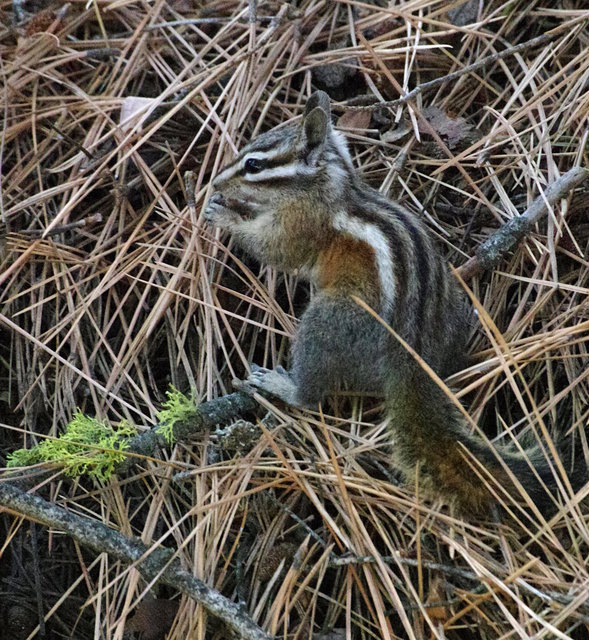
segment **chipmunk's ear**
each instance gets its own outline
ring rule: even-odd
[[[320,107],[326,114],[329,118],[330,112],[330,100],[328,94],[323,91],[318,90],[314,92],[309,98],[305,106],[304,113],[304,118],[312,111],[317,107]]]
[[[329,97],[325,92],[317,91],[311,95],[305,107],[302,124],[301,133],[301,142],[302,152],[306,162],[312,165],[316,164],[321,156],[324,147],[331,128],[330,115],[330,108]]]

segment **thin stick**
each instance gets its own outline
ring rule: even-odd
[[[102,214],[97,213],[77,221],[55,227],[48,232],[45,237],[57,235],[71,230],[85,227],[102,222]],[[45,229],[26,229],[19,232],[21,234],[30,236],[39,237],[45,233]]]

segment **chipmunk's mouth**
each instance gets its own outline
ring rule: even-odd
[[[229,214],[237,215],[241,220],[249,219],[254,216],[254,210],[249,202],[244,200],[225,196],[219,192],[215,192],[209,199],[207,206],[204,212],[204,218],[209,222],[214,223],[218,222],[220,217]]]

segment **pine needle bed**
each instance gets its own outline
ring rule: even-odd
[[[232,379],[245,377],[248,364],[284,365],[297,318],[311,293],[305,283],[257,265],[201,220],[210,178],[256,133],[297,116],[312,87],[325,88],[336,101],[337,125],[347,131],[355,163],[369,180],[426,221],[452,265],[462,266],[494,231],[522,212],[567,170],[588,164],[589,12],[582,1],[487,1],[462,4],[427,0],[385,3],[309,0],[291,4],[220,1],[200,5],[184,0],[145,3],[124,0],[39,7],[5,2],[0,7],[0,73],[2,77],[0,292],[0,463],[13,450],[61,433],[76,411],[115,423],[125,418],[140,429],[152,427],[170,384],[204,402],[232,393]],[[389,463],[389,446],[378,400],[343,396],[324,407],[325,413],[301,412],[263,398],[244,423],[258,434],[247,445],[212,427],[100,485],[88,479],[67,480],[58,467],[39,476],[35,493],[152,546],[173,548],[183,567],[234,602],[267,634],[287,638],[586,638],[589,631],[588,487],[571,496],[563,486],[560,509],[550,518],[462,520],[443,504],[422,502],[418,487],[401,487]],[[479,305],[479,326],[472,340],[473,365],[450,381],[466,408],[494,442],[550,442],[563,434],[588,457],[589,192],[585,183],[562,197],[519,246],[493,269],[465,279]],[[84,552],[65,536],[3,515],[1,554],[23,558],[0,570],[0,598],[9,624],[24,610],[30,638],[40,634],[39,625],[63,636],[121,638],[131,616],[150,614],[150,589],[136,569],[107,556]],[[188,597],[166,619],[170,638],[227,638],[228,630]],[[178,596],[172,588],[156,584],[151,591],[162,601]],[[533,45],[501,54],[540,36]],[[416,86],[427,88],[398,101]],[[193,172],[187,193],[184,172]]]

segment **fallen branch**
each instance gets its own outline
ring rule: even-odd
[[[100,553],[107,553],[112,557],[129,564],[134,564],[139,572],[149,581],[156,579],[160,582],[175,588],[206,608],[208,612],[223,621],[240,638],[247,640],[270,640],[271,636],[267,634],[245,613],[244,609],[198,579],[181,567],[178,559],[174,559],[172,550],[163,548],[150,548],[139,540],[125,536],[98,521],[79,516],[39,497],[29,494],[7,482],[0,482],[0,503],[5,509],[54,529],[62,530],[82,545]]]
[[[513,218],[490,236],[476,251],[476,255],[469,260],[457,270],[462,279],[469,279],[482,272],[494,268],[530,231],[532,227],[540,218],[548,213],[549,208],[589,177],[589,168],[575,167],[564,174],[546,188],[543,194],[537,197],[523,214]]]
[[[405,557],[399,554],[383,556],[377,558],[373,556],[350,556],[334,557],[329,560],[329,567],[339,567],[360,564],[374,564],[378,562],[389,564],[399,563],[408,566],[441,572],[447,575],[475,582],[486,583],[488,578],[472,571],[440,563]],[[578,599],[578,593],[568,595],[553,591],[544,592],[531,585],[521,577],[517,577],[514,581],[517,585],[553,606],[560,605],[570,605]],[[581,605],[575,610],[584,615],[589,615],[589,606]],[[505,580],[510,579],[507,574]]]

